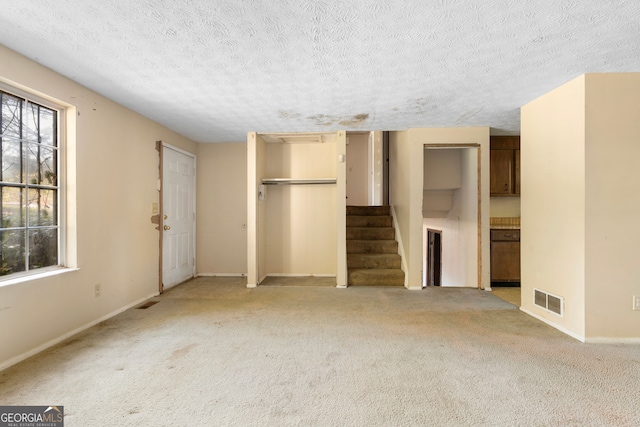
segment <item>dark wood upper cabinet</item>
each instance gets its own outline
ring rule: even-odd
[[[514,151],[515,157],[515,187],[514,191],[515,195],[520,195],[520,149],[518,149]]]
[[[520,136],[491,136],[490,141],[490,195],[495,197],[516,196],[520,195]]]
[[[514,155],[513,150],[491,149],[490,152],[490,178],[491,176],[490,188],[491,196],[511,196],[514,192],[515,180],[513,179],[514,165]]]

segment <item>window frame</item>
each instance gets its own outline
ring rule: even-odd
[[[67,248],[67,182],[66,178],[67,170],[66,152],[67,148],[67,119],[68,107],[62,104],[0,80],[0,90],[11,95],[55,111],[57,118],[56,122],[57,132],[57,166],[57,213],[58,219],[57,229],[58,233],[57,250],[57,264],[55,265],[12,273],[0,277],[0,287],[5,285],[44,277],[66,271],[68,269]],[[25,255],[25,268],[27,268],[28,260]],[[25,183],[23,188],[27,188],[29,184]]]

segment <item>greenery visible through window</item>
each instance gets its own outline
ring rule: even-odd
[[[0,91],[1,110],[0,123],[0,209],[1,213],[0,236],[0,276],[16,273],[30,271],[59,264],[58,171],[58,111],[5,92]]]

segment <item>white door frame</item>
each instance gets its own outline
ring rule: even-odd
[[[161,146],[159,147],[160,157],[160,163],[159,210],[159,215],[160,219],[159,224],[160,235],[159,240],[160,244],[159,259],[159,292],[161,293],[165,290],[164,283],[164,262],[163,258],[164,242],[164,169],[164,148],[170,149],[184,155],[192,158],[194,163],[194,173],[192,183],[193,197],[192,208],[195,216],[196,208],[196,169],[197,159],[196,155],[172,145],[161,141]],[[195,261],[196,255],[196,221],[194,217],[192,229],[193,236],[192,243],[192,251]],[[196,264],[194,260],[193,266],[192,277],[195,277],[196,271]]]

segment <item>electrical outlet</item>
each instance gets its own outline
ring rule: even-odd
[[[101,285],[99,284],[95,284],[94,287],[94,291],[95,297],[99,297],[101,292]]]
[[[633,310],[638,311],[640,311],[640,296],[636,296],[638,295],[634,296],[633,297]]]

